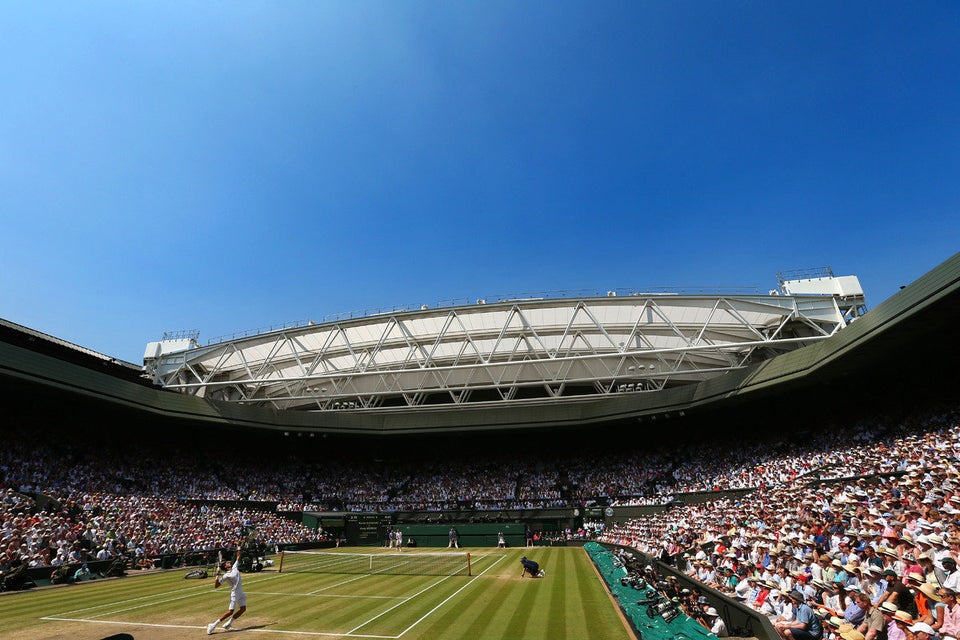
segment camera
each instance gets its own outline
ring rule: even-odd
[[[668,623],[680,615],[680,612],[675,609],[665,612],[662,616],[663,620]]]
[[[667,602],[663,602],[654,606],[655,612],[662,615],[668,611],[674,610],[674,604],[668,600]]]

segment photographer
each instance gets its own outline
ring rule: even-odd
[[[88,563],[83,563],[75,572],[73,576],[74,583],[85,580],[90,580],[94,578],[93,574],[89,568]]]
[[[707,601],[704,597],[700,596],[699,592],[695,590],[682,589],[681,605],[685,613],[694,618],[701,617]]]
[[[716,609],[712,607],[708,607],[704,612],[704,617],[707,623],[700,622],[712,633],[718,637],[727,637],[729,634],[725,622],[719,615]]]
[[[681,605],[684,612],[691,618],[695,620],[705,627],[709,628],[713,623],[706,618],[706,609],[709,608],[707,599],[702,596],[698,598],[692,593],[689,598],[682,601]]]

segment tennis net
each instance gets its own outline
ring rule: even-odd
[[[362,574],[411,575],[471,575],[470,554],[465,552],[457,553],[387,553],[365,554],[317,551],[283,551],[281,555],[278,572]]]

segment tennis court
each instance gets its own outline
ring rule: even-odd
[[[470,569],[467,575],[465,554],[442,554],[407,551],[402,554],[286,556],[282,572],[276,568],[244,575],[244,589],[248,596],[248,613],[236,621],[230,635],[253,638],[342,637],[397,639],[492,638],[626,638],[630,637],[584,551],[578,548],[540,549],[470,549]],[[101,638],[124,632],[139,640],[159,640],[206,635],[206,625],[225,611],[229,597],[227,588],[213,590],[213,578],[196,581],[183,579],[182,570],[0,596],[0,612],[14,624],[11,637],[44,640],[55,638]],[[547,572],[545,579],[520,578],[519,558],[525,554],[536,558]],[[343,550],[369,554],[369,549]],[[218,629],[215,636],[229,633]]]

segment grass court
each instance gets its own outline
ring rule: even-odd
[[[275,567],[243,575],[243,586],[248,598],[248,609],[229,632],[218,628],[212,637],[235,636],[240,639],[371,638],[388,640],[529,639],[566,638],[616,640],[632,638],[585,551],[578,547],[511,549],[471,548],[472,575],[404,575],[295,572],[286,562],[282,574]],[[166,640],[189,637],[207,637],[206,626],[226,610],[229,600],[229,587],[213,588],[213,577],[201,580],[184,580],[185,569],[162,572],[130,572],[128,577],[0,594],[1,638],[20,640],[85,639],[98,640],[117,634],[128,634],[136,640]],[[547,576],[542,579],[520,578],[520,558],[524,554],[540,563]],[[376,553],[378,549],[339,549],[343,552]],[[437,553],[438,548],[403,553]]]

